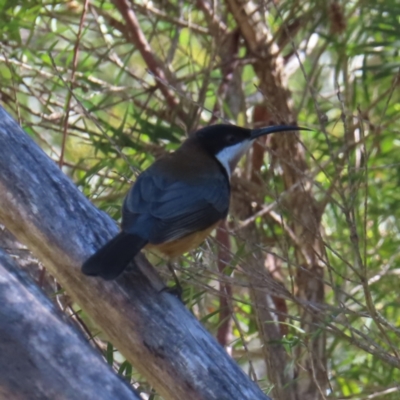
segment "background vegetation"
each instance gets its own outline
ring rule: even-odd
[[[0,0],[0,96],[2,104],[57,164],[97,206],[119,220],[122,200],[137,174],[165,152],[174,150],[190,131],[210,123],[227,122],[245,126],[259,126],[294,121],[315,131],[280,135],[257,145],[238,169],[233,182],[232,213],[227,222],[201,248],[180,258],[177,268],[184,290],[185,303],[267,393],[284,382],[293,398],[375,399],[398,399],[400,378],[399,275],[400,269],[399,195],[400,105],[400,4],[394,1],[222,1],[82,1],[23,0],[16,6],[13,1]],[[50,283],[62,309],[74,318],[117,370],[149,396],[157,396],[111,343],[107,342],[76,305],[42,273],[36,278],[41,286]],[[149,258],[166,279],[171,279],[163,261],[150,254]],[[280,359],[282,365],[271,365],[271,357]]]

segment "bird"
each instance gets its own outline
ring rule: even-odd
[[[191,134],[177,150],[161,157],[139,175],[125,197],[122,209],[121,231],[83,263],[82,271],[85,275],[101,277],[106,280],[116,279],[143,248],[156,251],[171,260],[199,246],[217,225],[227,217],[230,203],[230,179],[238,162],[257,138],[277,132],[307,130],[311,129],[290,125],[277,125],[253,129],[226,124],[215,124],[200,129]]]

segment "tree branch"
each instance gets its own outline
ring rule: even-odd
[[[324,253],[320,236],[321,215],[317,213],[316,201],[310,188],[301,184],[308,169],[303,148],[299,145],[298,134],[285,134],[272,137],[270,141],[274,155],[282,167],[282,176],[286,190],[293,188],[292,195],[288,200],[288,208],[291,212],[293,231],[302,244],[295,249],[297,262],[301,267],[296,270],[296,282],[300,298],[320,304],[324,302],[323,265]],[[289,94],[283,68],[284,60],[279,55],[279,48],[272,40],[272,36],[254,2],[241,0],[225,0],[239,27],[249,50],[256,58],[253,67],[259,79],[259,88],[264,96],[264,112],[268,120],[253,121],[264,124],[270,122],[292,122],[293,118],[289,103]],[[296,386],[285,385],[287,393],[277,396],[285,400],[289,398],[289,390],[293,399],[296,395],[303,400],[314,400],[324,398],[323,392],[327,386],[325,335],[315,328],[317,322],[316,315],[302,309],[302,327],[306,333],[305,337],[307,352],[304,353],[303,348],[297,348],[299,363]],[[270,369],[269,376],[283,377],[287,376],[287,363],[277,364],[280,360],[275,357],[272,361],[279,367],[284,369],[280,375]],[[255,296],[259,303],[258,320],[263,324],[269,323],[262,314],[262,302],[266,302],[266,296]],[[260,332],[265,334],[264,348],[266,352],[271,340],[269,327],[260,327]],[[271,366],[271,356],[267,352],[266,357],[266,364]],[[260,157],[262,153],[259,147],[256,156]],[[258,271],[262,273],[261,263]]]
[[[127,0],[114,0],[114,3],[120,12],[126,23],[131,41],[139,51],[149,69],[156,79],[156,83],[166,100],[169,107],[173,109],[177,107],[179,103],[178,99],[174,95],[167,86],[162,84],[162,82],[169,82],[164,71],[156,58],[148,42],[141,29],[138,21],[134,12],[130,6]]]
[[[0,367],[1,373],[0,398],[28,400],[33,398],[54,399],[62,393],[64,399],[101,399],[105,400],[124,399],[140,399],[140,396],[109,368],[81,335],[62,317],[49,300],[39,289],[18,267],[13,260],[0,249]]]

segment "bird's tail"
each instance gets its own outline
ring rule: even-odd
[[[107,243],[88,259],[84,263],[82,266],[82,272],[87,275],[92,276],[99,276],[106,280],[111,280],[117,278],[123,271],[134,257],[148,242],[137,235],[121,232]]]

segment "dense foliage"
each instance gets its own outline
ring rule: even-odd
[[[212,122],[225,121],[245,126],[253,126],[259,105],[269,108],[267,124],[294,119],[315,131],[300,133],[307,168],[297,185],[312,188],[314,213],[321,213],[319,265],[323,268],[324,303],[314,304],[312,296],[304,295],[319,317],[318,327],[309,333],[300,317],[296,270],[302,267],[296,252],[299,232],[293,225],[308,223],[296,220],[286,199],[291,189],[284,182],[279,156],[271,149],[263,152],[264,164],[256,171],[262,190],[262,198],[245,197],[254,218],[249,217],[272,278],[278,283],[283,306],[276,301],[273,308],[285,329],[281,329],[281,340],[294,366],[308,353],[309,335],[326,335],[325,354],[329,384],[321,395],[331,398],[365,398],[398,399],[400,331],[399,285],[400,257],[399,209],[400,93],[400,4],[392,0],[359,2],[319,1],[246,2],[258,19],[256,33],[263,30],[281,74],[289,79],[281,84],[288,90],[293,116],[283,115],[263,91],[253,65],[259,55],[237,31],[245,28],[234,18],[228,1],[134,1],[131,5],[152,57],[145,55],[142,42],[132,36],[131,28],[116,1],[56,2],[44,0],[24,0],[18,3],[2,0],[0,10],[0,101],[94,203],[118,221],[124,196],[138,172],[151,164],[157,157],[176,148],[188,132]],[[233,192],[234,217],[229,218],[230,252],[228,267],[217,266],[222,247],[211,237],[200,249],[181,258],[177,270],[185,289],[184,302],[221,342],[232,349],[232,354],[267,392],[273,384],[267,377],[261,346],[265,343],[258,327],[245,269],[248,233],[238,218],[249,220],[240,191],[251,192],[252,186],[246,186],[253,167],[250,157],[239,166]],[[108,359],[127,378],[150,393],[150,389],[109,342],[105,344],[98,335],[95,340]],[[171,278],[163,260],[149,255],[166,279]],[[220,309],[226,294],[228,312],[222,320]],[[97,335],[82,311],[80,322]]]

